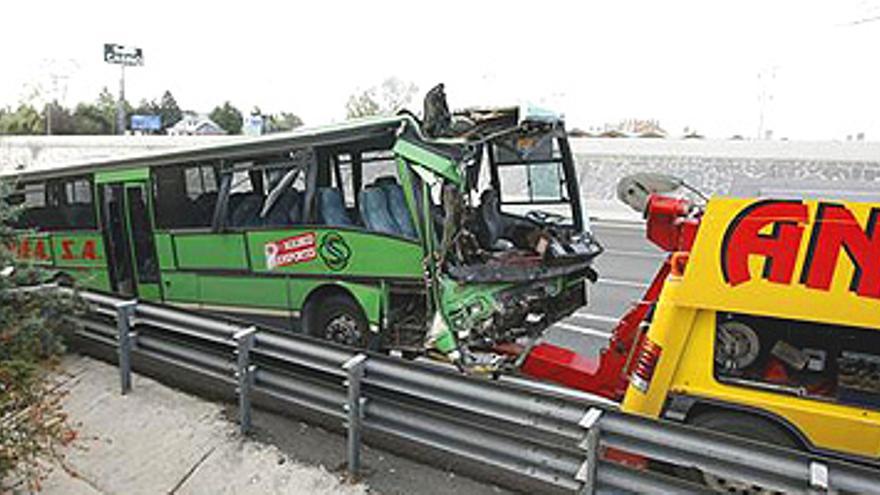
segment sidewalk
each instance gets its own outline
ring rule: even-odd
[[[168,494],[332,494],[355,495],[369,493],[365,484],[348,484],[322,467],[304,465],[290,460],[277,447],[237,436],[236,425],[225,419],[222,405],[202,400],[174,390],[142,376],[134,375],[134,391],[123,397],[119,392],[118,373],[114,367],[83,356],[71,355],[64,359],[62,367],[67,373],[65,408],[81,434],[76,446],[66,450],[66,470],[57,465],[44,483],[42,493],[47,495]]]

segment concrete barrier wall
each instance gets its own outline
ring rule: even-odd
[[[676,175],[707,195],[727,194],[736,181],[758,181],[790,183],[795,189],[797,183],[818,184],[840,182],[853,183],[880,191],[880,143],[852,142],[796,142],[627,139],[574,139],[572,145],[579,171],[579,181],[587,209],[591,215],[601,218],[638,219],[637,215],[616,200],[616,185],[620,178],[636,172],[651,171]]]
[[[572,139],[572,147],[578,164],[581,189],[587,207],[594,216],[637,217],[615,199],[616,184],[621,177],[640,171],[654,171],[677,175],[707,194],[722,194],[728,192],[736,179],[830,182],[845,181],[880,186],[880,143],[862,142],[726,141],[706,140],[620,139],[584,139]],[[239,137],[163,136],[0,136],[0,169],[41,167],[52,164],[137,153],[234,140]]]
[[[196,146],[202,144],[240,139],[235,137],[219,136],[0,136],[0,170],[6,170],[10,168],[32,168],[48,166],[55,164],[74,162],[177,148]]]

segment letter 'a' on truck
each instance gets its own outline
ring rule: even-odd
[[[15,186],[7,200],[22,207],[17,225],[23,230],[13,247],[21,261],[47,265],[83,287],[239,316],[303,331],[342,344],[414,354],[428,353],[474,371],[504,365],[506,354],[494,350],[519,340],[537,338],[543,329],[586,303],[586,281],[597,277],[590,264],[601,251],[583,216],[572,156],[561,116],[529,108],[474,109],[450,113],[441,84],[428,93],[422,118],[407,113],[187,149],[3,173]]]

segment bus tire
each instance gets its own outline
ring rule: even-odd
[[[801,449],[803,445],[782,426],[774,422],[756,415],[731,411],[708,411],[688,419],[687,423],[701,428],[791,449]],[[726,493],[772,493],[743,481],[726,479],[722,477],[693,468],[686,468],[678,467],[675,472],[681,477],[688,480],[702,483],[714,490]]]
[[[305,309],[303,322],[306,333],[314,337],[323,339],[340,344],[355,347],[364,347],[369,331],[369,325],[359,304],[349,296],[344,294],[335,293],[311,300]]]

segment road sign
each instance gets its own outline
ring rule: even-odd
[[[130,66],[139,66],[143,65],[143,52],[141,48],[127,47],[121,45],[109,43],[104,43],[104,60],[108,63],[125,65]]]
[[[131,129],[136,130],[157,130],[161,129],[161,116],[155,115],[131,115]]]

